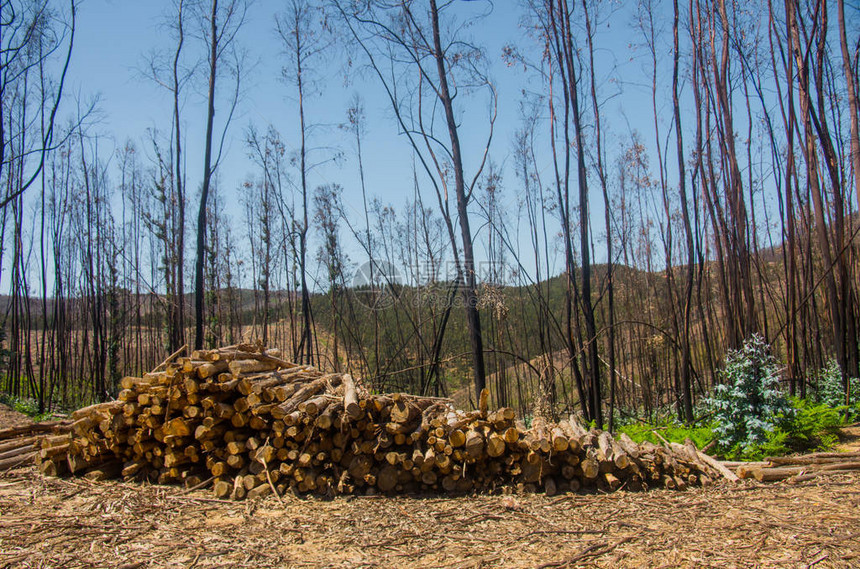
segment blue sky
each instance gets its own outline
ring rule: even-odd
[[[109,140],[101,146],[121,148],[129,138],[146,151],[146,133],[149,128],[169,129],[171,108],[169,94],[145,76],[147,53],[170,47],[169,33],[162,25],[171,12],[171,1],[83,0],[79,13],[79,27],[70,75],[71,90],[85,100],[98,95],[99,121],[94,129]],[[309,187],[329,182],[343,185],[346,208],[358,214],[361,197],[351,136],[335,127],[344,121],[350,98],[357,92],[363,97],[368,121],[363,155],[370,194],[400,209],[412,194],[412,159],[407,139],[399,136],[386,98],[371,77],[345,84],[342,66],[337,62],[319,71],[319,91],[310,98],[307,107],[308,121],[317,125],[314,144],[341,148],[345,160],[314,171]],[[242,100],[232,125],[219,175],[229,212],[239,219],[242,215],[236,189],[254,171],[242,142],[247,127],[253,123],[263,132],[270,122],[282,133],[289,151],[298,141],[298,119],[291,86],[281,80],[281,48],[273,27],[273,14],[283,3],[264,0],[252,3],[238,42],[248,53]],[[470,29],[476,43],[483,46],[491,63],[491,75],[499,94],[499,113],[491,154],[493,160],[503,168],[503,205],[512,219],[516,214],[519,184],[513,172],[512,145],[515,130],[520,126],[519,105],[522,90],[541,88],[522,68],[508,68],[501,59],[502,46],[513,43],[534,58],[538,53],[519,25],[523,9],[514,1],[497,1],[494,6],[480,1],[457,7],[462,13],[490,11],[488,16]],[[598,37],[598,74],[646,78],[641,73],[643,62],[634,61],[630,44],[639,41],[631,32],[630,15],[620,11],[603,21]],[[646,144],[652,140],[649,92],[632,82],[623,87],[623,96],[610,99],[604,106],[610,150],[629,140],[629,129],[639,129]],[[185,101],[183,112],[189,188],[195,193],[203,176],[202,139],[205,122],[204,82],[198,81]],[[482,101],[461,107],[464,127],[461,131],[467,168],[473,168],[483,149],[486,103]],[[595,183],[592,187],[593,216],[602,228],[602,200]],[[601,97],[619,91],[618,82],[603,82]],[[436,206],[432,190],[427,184],[424,204]],[[561,256],[554,263],[555,273],[562,267]],[[545,160],[545,179],[549,180],[549,162]],[[190,207],[196,211],[196,196],[192,195]],[[216,111],[216,121],[224,116]]]

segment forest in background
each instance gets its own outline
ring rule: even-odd
[[[488,53],[473,41],[461,2],[370,2],[290,0],[279,5],[273,21],[282,43],[284,86],[296,103],[285,123],[247,127],[242,137],[256,172],[237,189],[220,187],[218,171],[227,125],[215,124],[214,115],[231,116],[241,92],[241,60],[236,39],[247,6],[241,0],[174,0],[166,10],[173,49],[153,59],[151,75],[171,95],[162,126],[110,153],[91,125],[89,107],[66,113],[65,72],[73,52],[77,2],[2,0],[2,118],[0,269],[7,292],[2,304],[3,374],[0,391],[37,399],[40,409],[65,408],[116,396],[120,377],[149,370],[181,347],[216,346],[257,339],[297,361],[354,374],[378,391],[400,390],[468,399],[487,386],[495,404],[537,414],[579,413],[584,420],[611,425],[620,413],[650,417],[670,413],[692,422],[697,404],[719,382],[722,357],[758,332],[785,365],[781,376],[788,392],[802,396],[832,357],[846,380],[858,376],[858,261],[860,142],[858,138],[858,5],[842,1],[640,1],[623,9],[628,32],[644,49],[641,78],[650,93],[651,132],[630,132],[620,150],[606,141],[625,127],[603,109],[614,93],[612,72],[594,64],[606,21],[623,10],[611,1],[533,0],[518,2],[524,39],[500,55],[530,82],[524,93],[500,93],[488,72]],[[399,136],[393,143],[411,145],[414,167],[410,193],[398,205],[379,200],[363,164],[362,142],[368,128],[361,98],[329,117],[307,117],[305,101],[321,88],[319,70],[340,58],[382,87]],[[351,158],[341,183],[313,184],[312,168],[335,154],[313,139],[315,121],[341,121],[338,143]],[[493,138],[501,97],[515,97],[521,125],[513,141]],[[209,109],[205,125],[183,115],[182,100],[192,87],[205,90]],[[189,129],[206,132],[203,156],[185,156]],[[343,197],[360,195],[364,216],[345,211]],[[204,161],[201,187],[188,187],[189,169]],[[497,155],[511,157],[504,177]],[[560,275],[549,260],[563,258]]]

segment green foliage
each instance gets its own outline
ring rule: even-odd
[[[28,416],[32,416],[38,413],[38,404],[35,400],[31,399],[15,397],[5,393],[0,393],[0,402],[6,405],[15,411],[24,414]]]
[[[792,403],[796,410],[794,418],[787,433],[787,440],[790,448],[795,451],[824,450],[831,448],[838,442],[838,435],[839,427],[845,423],[839,407],[832,407],[826,404],[812,402],[808,400],[794,399]]]
[[[758,445],[768,443],[770,437],[778,428],[782,428],[793,419],[794,410],[787,399],[779,389],[779,375],[776,361],[769,352],[769,348],[761,336],[755,334],[746,341],[740,350],[729,352],[726,356],[724,368],[721,372],[723,383],[717,386],[709,403],[714,413],[715,426],[714,431],[718,438],[720,447],[734,452],[738,448],[742,454],[748,452]]]
[[[684,443],[688,439],[692,440],[698,448],[702,448],[708,444],[715,438],[714,425],[688,426],[673,420],[665,420],[655,424],[651,424],[640,422],[632,423],[620,426],[617,430],[618,434],[625,433],[638,443],[648,441],[658,445],[663,443],[655,432],[670,442]]]
[[[840,408],[853,418],[860,414],[860,378],[849,378],[849,396],[852,406],[845,408],[845,391],[842,373],[835,359],[831,358],[825,366],[812,375],[810,383],[811,396],[813,400],[834,408]]]
[[[47,420],[54,416],[50,413],[40,413],[37,401],[33,399],[16,397],[0,392],[0,403],[5,404],[13,410],[32,418],[36,422]]]
[[[844,407],[831,407],[826,404],[795,398],[791,399],[792,410],[791,419],[783,422],[768,433],[764,442],[746,446],[738,444],[724,453],[728,459],[759,460],[769,456],[778,456],[798,452],[818,451],[831,449],[838,441],[838,430],[846,421],[841,411]]]
[[[746,445],[740,442],[730,447],[720,446],[719,455],[731,460],[760,460],[768,456],[779,456],[799,452],[821,451],[833,448],[838,441],[839,428],[846,422],[843,412],[844,406],[831,407],[826,404],[798,398],[790,398],[790,411],[769,431],[765,432],[760,442]],[[639,421],[619,426],[616,432],[625,433],[637,442],[649,441],[655,444],[662,444],[661,437],[671,442],[683,443],[689,438],[701,449],[718,437],[719,428],[716,422],[695,426],[687,426],[673,419],[664,419],[652,424]]]

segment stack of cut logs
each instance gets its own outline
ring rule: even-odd
[[[456,411],[449,400],[400,394],[370,395],[347,374],[327,373],[283,360],[278,352],[249,344],[204,351],[167,363],[142,377],[124,377],[118,400],[74,411],[69,432],[43,437],[39,450],[40,470],[47,475],[81,474],[91,479],[123,478],[182,484],[190,488],[211,487],[215,497],[238,499],[287,492],[329,494],[345,493],[456,492],[504,490],[562,492],[587,487],[607,490],[658,487],[682,489],[689,485],[706,484],[721,472],[693,446],[637,444],[624,435],[618,441],[605,432],[588,431],[573,420],[552,424],[536,419],[528,430],[509,407],[489,412],[485,391],[476,412]]]
[[[0,429],[0,472],[20,466],[33,463],[34,459],[39,459],[41,443],[45,437],[67,434],[64,438],[67,442],[70,429],[68,422],[56,421],[45,423],[39,423],[4,429]]]

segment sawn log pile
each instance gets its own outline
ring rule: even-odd
[[[118,400],[79,409],[56,433],[40,437],[34,451],[43,473],[49,475],[82,475],[97,480],[118,478],[182,484],[189,488],[210,487],[216,498],[242,499],[286,492],[319,494],[502,491],[543,491],[550,494],[587,488],[606,490],[664,487],[678,489],[707,483],[721,475],[711,459],[689,445],[637,444],[624,435],[618,441],[605,432],[587,430],[573,420],[552,424],[536,419],[528,430],[509,407],[489,412],[485,390],[477,411],[456,411],[449,400],[400,394],[372,395],[347,374],[327,373],[283,360],[278,352],[248,344],[192,353],[141,377],[124,377]]]

